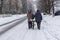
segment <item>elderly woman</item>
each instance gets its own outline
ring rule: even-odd
[[[29,30],[31,28],[34,28],[32,27],[32,23],[33,15],[32,10],[29,10],[27,14],[28,20],[28,26]]]

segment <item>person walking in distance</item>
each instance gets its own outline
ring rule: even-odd
[[[28,20],[28,28],[30,29],[34,27],[32,27],[32,23],[33,15],[32,10],[29,10],[27,14]]]
[[[38,9],[35,15],[35,20],[37,24],[38,29],[40,30],[40,29],[42,18],[42,17],[41,13]]]

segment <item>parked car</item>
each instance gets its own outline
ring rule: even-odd
[[[60,15],[60,10],[56,12],[53,14],[56,16]]]

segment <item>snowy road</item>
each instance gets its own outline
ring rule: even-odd
[[[0,18],[1,19],[0,22],[0,35],[4,33],[15,26],[20,23],[26,19],[26,14],[23,14],[19,15],[14,15],[10,17],[8,17],[2,18],[4,17]]]
[[[21,23],[17,25],[13,28],[6,32],[2,35],[0,35],[0,40],[60,40],[60,23],[59,25],[60,21],[60,18],[59,20],[60,16],[52,17],[53,16],[49,16],[45,15],[47,16],[43,16],[43,20],[41,26],[41,30],[38,30],[36,24],[35,25],[35,29],[34,30],[32,29],[29,30],[28,27],[27,19]],[[49,21],[48,22],[48,20],[49,20]]]
[[[46,38],[42,30],[37,30],[39,29],[31,30],[33,29],[30,30],[28,29],[27,20],[22,23],[13,28],[2,35],[0,35],[0,39],[3,40],[46,40]]]
[[[10,29],[21,23],[25,20],[26,20],[27,17],[23,17],[19,19],[12,22],[1,27],[0,28],[0,35],[4,33]]]

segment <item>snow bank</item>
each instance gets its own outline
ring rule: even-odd
[[[26,16],[26,14],[22,14],[20,15],[14,15],[10,17],[0,18],[0,25],[4,24],[13,20],[19,19],[20,18]]]
[[[44,31],[47,31],[49,35],[58,40],[60,40],[60,16],[54,16],[56,17],[49,16],[45,15],[47,16],[44,16],[43,22],[44,20],[43,24],[44,22],[43,26],[44,24],[43,28],[44,26]],[[52,38],[48,39],[50,40]]]

